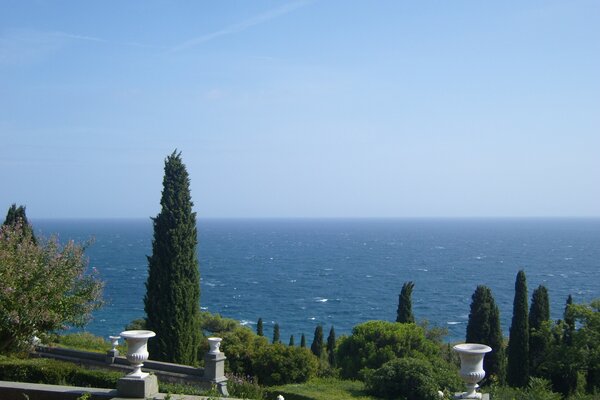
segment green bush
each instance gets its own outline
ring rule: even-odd
[[[341,339],[337,348],[337,363],[343,378],[356,379],[380,367],[387,362],[399,357],[409,357],[421,354],[427,358],[439,357],[439,346],[426,338],[424,329],[416,324],[406,323],[398,323],[383,321],[368,321],[353,328],[352,335]]]
[[[4,358],[0,360],[0,380],[36,383],[53,384],[62,384],[87,387],[115,388],[118,380],[123,374],[119,372],[96,370],[88,370],[71,363],[47,359],[24,359]]]
[[[366,375],[365,384],[368,392],[376,396],[388,399],[402,398],[408,400],[439,400],[438,390],[443,389],[449,389],[453,390],[457,388],[457,382],[450,382],[451,387],[448,387],[448,382],[442,382],[448,380],[448,376],[444,376],[431,363],[424,359],[409,357],[393,359],[378,369]]]
[[[561,394],[552,391],[550,382],[544,379],[538,378],[531,378],[526,388],[516,388],[492,386],[490,391],[491,397],[495,400],[512,400],[516,399],[523,400],[561,400],[562,398]]]
[[[80,332],[64,335],[53,335],[50,339],[50,344],[72,349],[94,352],[99,352],[103,353],[111,349],[112,347],[110,343],[102,338],[87,332]]]
[[[307,349],[287,346],[282,344],[272,344],[272,345],[260,347],[254,356],[252,365],[254,373],[260,384],[269,386],[274,385],[280,385],[290,383],[299,383],[304,382],[315,376],[318,368],[318,359]]]

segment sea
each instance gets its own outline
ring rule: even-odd
[[[600,298],[600,219],[213,219],[197,220],[199,266],[201,278],[201,308],[238,321],[254,329],[259,318],[263,318],[265,335],[270,336],[275,323],[279,323],[282,341],[286,343],[292,334],[297,344],[303,333],[310,344],[316,326],[322,325],[326,335],[332,325],[338,336],[351,333],[353,326],[369,320],[395,320],[399,294],[404,282],[413,281],[412,307],[416,320],[449,330],[445,340],[449,342],[464,341],[472,294],[478,285],[486,285],[491,288],[500,310],[502,329],[507,336],[511,321],[515,276],[520,269],[525,270],[530,295],[539,284],[549,289],[552,319],[561,319],[567,297],[570,293],[578,304]],[[93,242],[86,250],[90,268],[95,268],[105,283],[104,296],[106,304],[96,312],[84,330],[103,337],[120,333],[130,321],[144,316],[143,300],[153,233],[151,219],[32,220],[35,232],[46,237],[56,233],[61,241]]]

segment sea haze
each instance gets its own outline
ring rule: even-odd
[[[254,328],[259,317],[265,321],[265,334],[271,336],[273,323],[279,323],[284,343],[293,333],[297,340],[303,332],[310,343],[315,327],[322,323],[327,333],[332,324],[338,334],[349,334],[354,325],[371,319],[395,320],[398,297],[403,281],[414,281],[413,312],[418,320],[429,320],[429,324],[449,328],[448,341],[463,341],[472,293],[480,283],[490,287],[500,308],[502,328],[507,335],[511,317],[515,275],[520,268],[526,271],[529,294],[541,283],[549,289],[552,319],[561,319],[566,297],[571,293],[576,302],[588,302],[600,295],[600,219],[244,219],[199,219],[198,224],[202,308],[235,319]],[[56,232],[63,242],[69,239],[85,241],[93,237],[95,242],[87,249],[91,267],[95,267],[106,284],[104,295],[107,302],[85,329],[102,337],[118,333],[132,320],[144,316],[143,303],[147,273],[147,255],[151,254],[152,226],[150,219],[145,220],[34,220],[35,231],[46,236]]]

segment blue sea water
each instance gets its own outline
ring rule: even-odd
[[[571,293],[576,302],[587,302],[600,296],[600,219],[244,219],[200,219],[198,223],[199,241],[198,251],[201,277],[201,306],[209,311],[239,320],[243,324],[254,326],[259,317],[265,321],[265,334],[270,336],[273,323],[279,323],[283,342],[293,334],[297,342],[303,332],[310,342],[316,325],[322,324],[327,332],[332,324],[338,335],[350,333],[354,325],[372,319],[395,320],[399,292],[404,281],[414,281],[413,312],[418,320],[429,320],[429,324],[449,328],[448,341],[464,340],[472,293],[480,283],[490,287],[500,308],[502,328],[506,335],[510,325],[515,276],[519,269],[525,269],[530,294],[541,283],[549,289],[552,319],[561,318],[566,298]],[[144,316],[143,303],[147,273],[147,257],[151,252],[152,228],[150,219],[136,220],[38,220],[33,223],[36,231],[46,236],[56,232],[62,240],[86,241],[92,237],[96,240],[86,253],[106,284],[104,293],[107,304],[95,316],[85,329],[102,337],[119,333],[130,320]]]

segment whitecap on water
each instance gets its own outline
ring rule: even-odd
[[[428,272],[428,269],[422,268],[417,268],[418,271]]]
[[[318,302],[324,303],[328,301],[328,299],[326,298],[317,297],[314,299],[317,303]]]
[[[450,325],[455,325],[460,324],[463,322],[455,321],[448,321],[447,324]]]

